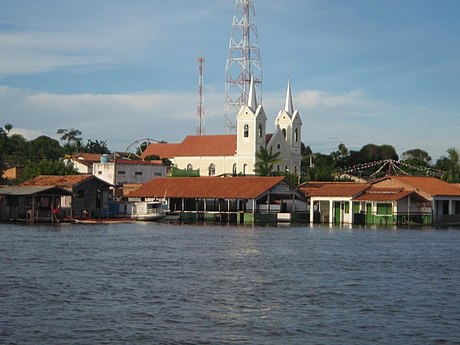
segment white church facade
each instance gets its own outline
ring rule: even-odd
[[[237,134],[188,136],[180,143],[151,143],[142,154],[142,158],[154,155],[163,158],[168,158],[177,169],[199,170],[201,176],[235,175],[239,174],[246,175],[253,175],[256,161],[256,154],[262,146],[275,153],[281,152],[274,167],[274,172],[287,172],[300,174],[301,156],[301,133],[302,121],[299,113],[293,106],[290,84],[288,82],[284,109],[278,112],[275,122],[275,128],[272,134],[268,134],[266,128],[267,117],[262,105],[257,103],[253,81],[251,81],[248,103],[241,107],[236,119]]]

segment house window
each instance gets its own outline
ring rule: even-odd
[[[162,176],[162,173],[160,172],[154,172],[154,176]]]
[[[243,175],[245,175],[247,170],[247,164],[244,164],[243,167]]]
[[[193,166],[190,162],[187,166],[187,170],[193,170]]]
[[[213,163],[212,162],[209,166],[208,170],[209,176],[214,176],[216,172],[215,171],[216,167],[215,169],[215,164]]]
[[[289,170],[287,165],[285,165],[285,171],[288,172]]]
[[[297,142],[298,142],[298,131],[297,127],[294,131],[294,141]]]
[[[277,147],[278,151],[279,150],[281,146],[278,142]]]
[[[278,164],[277,166],[277,170],[279,173],[280,169],[280,166]]]
[[[259,124],[258,129],[258,134],[259,138],[262,138],[263,134],[263,131],[262,124]]]
[[[284,137],[286,140],[287,134],[286,133],[286,129],[284,128],[283,127],[282,132]]]
[[[125,171],[118,171],[118,174],[121,175],[125,175]]]
[[[246,124],[244,126],[244,137],[247,138],[249,137],[249,126],[250,125]]]
[[[98,175],[101,175],[102,173],[102,171],[98,171]]]
[[[84,198],[85,194],[85,190],[84,189],[80,189],[78,190],[77,191],[77,198],[82,199],[80,198]]]
[[[377,214],[380,215],[391,215],[392,213],[392,204],[390,203],[377,203]]]
[[[237,163],[233,164],[232,171],[233,175],[236,175],[237,173],[237,164],[235,164]]]
[[[141,172],[135,172],[135,175],[137,176],[141,176],[144,174]]]

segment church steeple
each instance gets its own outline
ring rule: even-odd
[[[254,85],[254,79],[252,75],[251,77],[250,86],[248,100],[247,104],[250,109],[256,112],[257,106],[256,91]]]
[[[285,112],[291,116],[293,115],[294,109],[293,105],[291,89],[290,85],[290,81],[288,81],[287,91],[286,95],[285,106],[284,108]]]

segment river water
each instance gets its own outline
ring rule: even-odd
[[[137,223],[110,225],[39,225],[35,226],[0,224],[0,344],[418,344],[460,344],[460,229],[353,229],[318,227],[263,227]]]

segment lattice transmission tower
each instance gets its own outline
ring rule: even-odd
[[[260,104],[262,100],[262,67],[260,50],[258,44],[258,38],[254,5],[252,0],[236,0],[235,12],[232,23],[232,30],[229,45],[225,71],[225,126],[228,132],[236,130],[236,116],[242,105],[246,104],[248,98],[250,86],[251,76],[254,78],[254,82],[257,100]]]
[[[199,75],[198,84],[197,110],[196,123],[196,135],[205,135],[205,120],[204,107],[203,84],[203,66],[205,61],[204,57],[198,57],[197,59]]]

